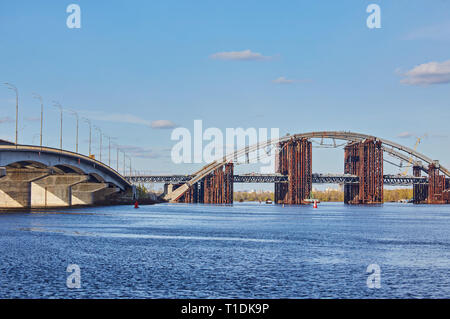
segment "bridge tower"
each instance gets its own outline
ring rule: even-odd
[[[429,177],[428,190],[428,201],[427,199],[428,204],[445,204],[449,203],[449,195],[450,189],[447,188],[447,182],[444,176],[439,174],[439,163],[440,162],[436,161],[429,165],[428,172]]]
[[[275,203],[282,204],[306,204],[305,199],[309,198],[312,191],[312,143],[307,139],[302,138],[300,139],[293,139],[279,144],[276,162],[276,172],[288,176],[288,183],[275,183]]]
[[[428,198],[428,187],[429,187],[428,183],[414,183],[413,186],[413,203],[416,204],[426,203]],[[421,177],[422,168],[420,162],[415,164],[418,164],[413,166],[413,176],[416,177]]]
[[[359,184],[346,184],[344,188],[344,202],[347,204],[379,204],[383,203],[383,154],[382,143],[373,139],[368,139],[361,142],[355,142],[348,144],[345,148],[345,165],[344,172],[347,174],[357,175],[359,178]]]
[[[224,203],[227,204],[232,204],[233,202],[234,187],[233,189],[234,182],[234,167],[233,163],[229,163],[225,165],[224,182]]]
[[[192,203],[221,204],[233,204],[233,199],[234,167],[233,163],[229,163],[212,172],[212,173],[190,187],[177,202]],[[181,186],[183,184],[174,185],[173,190]]]

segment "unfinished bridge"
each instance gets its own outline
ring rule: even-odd
[[[311,196],[313,183],[338,183],[344,185],[344,200],[346,204],[383,204],[383,190],[385,185],[412,185],[414,190],[414,203],[431,204],[450,204],[450,187],[449,182],[450,172],[437,161],[410,148],[382,138],[354,132],[323,131],[298,134],[270,140],[250,146],[234,152],[205,166],[193,174],[166,176],[127,176],[129,182],[158,182],[165,183],[164,199],[174,202],[228,204],[233,203],[233,183],[273,183],[275,187],[275,202],[286,204],[306,204]],[[312,141],[328,139],[345,141],[345,153],[343,163],[344,171],[342,175],[316,174],[312,173]],[[241,157],[248,163],[252,154],[260,154],[259,150],[267,150],[267,148],[275,150],[275,174],[258,174],[234,175],[234,166]],[[396,164],[384,157],[385,153],[391,158],[410,163],[413,176],[384,175],[384,162]]]

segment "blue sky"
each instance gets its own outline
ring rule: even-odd
[[[0,81],[14,83],[20,91],[20,143],[38,143],[39,121],[39,103],[31,97],[34,91],[43,96],[46,104],[45,145],[58,146],[58,113],[50,102],[55,100],[89,118],[108,135],[118,137],[117,143],[128,147],[136,168],[161,173],[187,173],[198,166],[176,165],[170,162],[170,148],[175,144],[170,139],[171,129],[152,128],[150,123],[160,120],[170,121],[179,126],[192,128],[194,119],[202,119],[204,127],[256,127],[279,127],[282,134],[324,130],[350,130],[387,138],[412,147],[416,136],[428,135],[417,149],[450,167],[449,115],[450,97],[450,40],[450,1],[427,1],[95,1],[16,1],[0,2]],[[14,134],[14,95],[4,87],[0,87],[0,138],[12,138]],[[341,173],[343,165],[342,151],[333,150],[314,150],[314,171]],[[66,7],[73,2],[81,6],[82,29],[67,29],[66,24]],[[382,29],[368,29],[366,7],[372,3],[381,5]],[[65,113],[64,144],[67,149],[74,149],[75,117]],[[80,139],[84,142],[80,150],[86,154],[87,127],[83,124]],[[241,52],[241,60],[229,52]],[[222,59],[220,53],[229,54],[230,59]]]

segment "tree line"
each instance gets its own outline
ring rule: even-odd
[[[262,202],[268,200],[274,201],[274,193],[271,191],[262,191],[250,192],[240,191],[234,193],[234,202],[251,201],[260,201]],[[407,188],[397,189],[384,189],[384,201],[388,202],[409,201],[413,199],[413,189]],[[330,190],[320,191],[316,190],[312,192],[312,198],[320,200],[322,202],[344,202],[344,191],[340,190]]]

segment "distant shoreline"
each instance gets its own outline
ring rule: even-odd
[[[269,191],[251,192],[244,192],[240,191],[234,193],[234,201],[237,202],[243,201],[244,202],[264,202],[268,200],[274,201],[274,192]],[[384,192],[384,202],[390,202],[409,201],[413,199],[413,191],[411,187],[406,189],[391,189],[393,190],[385,189]],[[321,201],[322,202],[344,202],[344,191],[338,190],[328,190],[324,191],[312,191],[312,197]]]

